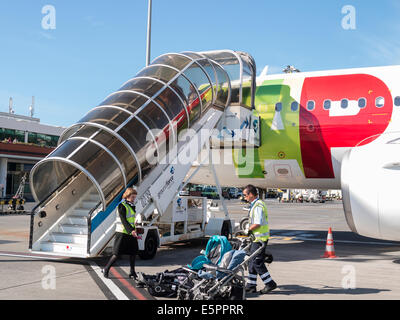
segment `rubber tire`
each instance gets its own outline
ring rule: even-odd
[[[239,226],[240,230],[247,230],[249,226],[249,217],[245,217],[241,219],[240,222]],[[247,225],[247,229],[246,227]]]
[[[153,232],[149,232],[146,238],[145,243],[145,250],[141,251],[138,252],[139,257],[143,260],[148,260],[153,259],[156,254],[158,246],[158,241],[157,237]]]
[[[244,290],[246,289],[242,286],[232,286],[231,293],[229,300],[243,300],[243,295],[245,298]]]

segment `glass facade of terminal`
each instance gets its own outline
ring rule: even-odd
[[[22,150],[20,154],[16,158],[12,156],[8,156],[9,151],[6,145],[2,145],[5,152],[0,159],[0,198],[11,198],[16,194],[23,176],[26,175],[26,182],[24,188],[24,198],[28,201],[34,201],[29,182],[30,172],[36,161],[28,158],[31,157],[38,157],[38,155],[30,155],[25,146],[32,146],[49,147],[56,148],[60,136],[25,131],[21,130],[5,128],[0,128],[0,142],[5,143],[10,143],[14,145],[12,150]],[[43,151],[45,155],[47,151]],[[24,153],[27,158],[25,159]]]
[[[28,132],[27,138],[25,132],[25,131],[10,129],[4,128],[0,128],[0,141],[5,142],[23,143],[27,143],[45,147],[56,147],[59,137],[57,136],[51,135],[32,132]]]
[[[33,197],[30,189],[29,182],[29,174],[31,169],[33,168],[34,164],[26,163],[17,163],[10,160],[7,164],[7,178],[5,194],[7,198],[14,196],[18,189],[21,182],[23,176],[26,174],[26,182],[24,188],[24,198],[28,201],[33,201]]]
[[[5,128],[0,128],[0,141],[6,142],[8,141],[25,142],[25,132],[20,130],[9,129]]]
[[[28,135],[28,143],[31,143],[37,145],[51,147],[56,147],[59,137],[57,136],[50,135],[37,133],[29,132]]]

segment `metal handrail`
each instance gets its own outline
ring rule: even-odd
[[[66,187],[67,187],[70,181],[79,174],[82,173],[77,169],[74,173],[64,180],[56,190],[51,193],[44,199],[32,209],[30,215],[31,215],[30,234],[29,245],[29,249],[32,249],[33,233],[33,228],[35,212],[39,207],[42,207],[51,200],[60,192]]]
[[[188,68],[195,66],[200,69],[210,84],[212,98],[211,105],[214,105],[217,100],[219,84],[219,72],[225,76],[228,84],[228,97],[226,105],[229,104],[231,93],[231,85],[229,76],[224,68],[211,59],[201,54],[197,59],[183,53],[176,54],[186,58],[190,61],[180,70],[173,66],[165,65],[167,67],[175,70],[178,73],[167,82],[154,76],[138,76],[125,82],[122,87],[134,79],[148,79],[162,84],[163,86],[144,103],[139,109],[134,112],[125,109],[114,105],[108,107],[114,108],[130,114],[130,116],[114,130],[100,124],[89,122],[83,122],[75,124],[63,132],[60,141],[64,135],[66,136],[68,131],[75,127],[94,127],[99,129],[95,134],[103,131],[114,137],[125,146],[131,155],[138,168],[138,174],[127,184],[128,177],[124,177],[124,170],[122,170],[122,162],[115,161],[119,165],[126,188],[129,185],[135,180],[141,182],[142,178],[142,172],[139,160],[129,143],[117,133],[124,125],[134,117],[141,121],[136,115],[148,105],[153,102],[161,109],[169,121],[172,126],[172,121],[166,112],[154,99],[164,90],[168,88],[173,92],[180,101],[186,115],[188,127],[190,119],[188,107],[180,93],[177,92],[171,84],[180,77],[185,78],[195,88],[201,106],[200,115],[204,112],[202,104],[202,97],[197,87],[184,73]],[[101,200],[87,213],[88,224],[87,253],[90,255],[92,231],[91,233],[93,215],[101,210],[100,205],[103,204],[103,209],[105,212],[107,207],[112,208],[110,199],[106,204],[106,199],[112,194],[120,189],[120,187],[104,196],[103,190],[97,180],[90,176],[87,171],[80,168],[69,177],[54,191],[32,210],[31,217],[31,226],[30,249],[33,244],[34,217],[38,208],[42,207],[64,190],[73,177],[77,177],[81,173],[85,174],[91,181],[99,193]],[[242,62],[238,53],[231,52],[238,57],[239,66]],[[62,160],[55,157],[50,156],[48,160]],[[203,61],[209,63],[210,69],[202,64]],[[158,145],[154,135],[152,135],[157,150]],[[150,128],[144,123],[141,124],[150,132]],[[86,143],[91,142],[91,138],[85,138]],[[240,81],[243,76],[241,67]],[[126,92],[135,92],[131,90],[125,90]],[[95,108],[102,108],[107,106],[99,106]],[[212,75],[216,78],[213,83]],[[71,139],[78,139],[78,137],[71,137]],[[145,96],[143,93],[137,93],[140,95]],[[103,153],[108,151],[103,148]],[[71,158],[71,154],[66,158],[67,159]],[[250,63],[250,69],[254,69]],[[61,143],[61,144],[68,140],[68,138]],[[217,72],[219,66],[221,70]],[[170,128],[173,132],[173,127]],[[159,151],[156,155],[159,156]],[[96,248],[98,243],[95,243]]]
[[[66,188],[68,187],[69,183],[81,173],[85,174],[84,172],[78,169],[76,171],[62,182],[58,188],[51,193],[43,200],[33,208],[30,215],[31,215],[30,231],[29,244],[29,249],[32,249],[33,243],[33,236],[34,220],[35,212],[39,207],[43,207],[49,202],[53,199],[61,192]],[[98,206],[97,204],[95,208],[99,207]],[[102,201],[99,202],[102,203]]]
[[[90,254],[91,238],[91,227],[92,217],[93,213],[97,210],[102,203],[100,200],[93,208],[89,211],[87,219],[88,219],[88,230],[87,249],[87,253]],[[134,177],[128,185],[129,187],[134,182],[135,178]],[[113,192],[109,192],[106,196],[106,199],[111,193]],[[106,210],[105,208],[104,210]]]
[[[99,201],[96,206],[92,208],[89,212],[87,219],[88,234],[87,235],[87,254],[90,254],[91,240],[91,226],[92,216],[94,212],[98,209],[102,202],[100,201]]]

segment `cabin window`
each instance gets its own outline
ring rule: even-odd
[[[395,106],[400,106],[400,96],[396,96],[398,97],[395,97],[394,102]]]
[[[359,108],[365,108],[367,103],[367,100],[365,98],[361,98],[358,100],[358,104]]]
[[[315,101],[311,100],[307,102],[307,110],[309,111],[313,111],[315,108]]]
[[[329,100],[326,100],[324,101],[323,106],[324,110],[329,110],[331,107],[331,100],[327,99]]]
[[[376,99],[376,103],[375,103],[377,108],[380,108],[384,107],[385,103],[385,99],[382,97],[377,97]]]
[[[295,101],[291,103],[291,109],[294,113],[295,112],[298,110],[298,106],[299,106],[298,102]]]
[[[275,107],[275,111],[280,112],[282,109],[282,104],[283,103],[280,102],[276,103]]]
[[[347,108],[349,104],[349,100],[347,99],[342,99],[341,102],[341,107],[342,109],[346,109]]]

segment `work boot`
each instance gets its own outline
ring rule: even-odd
[[[267,284],[266,284],[264,288],[260,290],[260,293],[263,294],[267,294],[273,290],[277,288],[277,285],[273,280],[271,281]]]
[[[100,271],[103,273],[104,277],[108,279],[109,277],[109,269],[105,268]]]
[[[134,280],[137,280],[138,277],[135,271],[130,271],[129,277],[130,279],[134,278]]]
[[[246,293],[255,293],[257,292],[256,287],[257,286],[246,286],[245,289]]]

